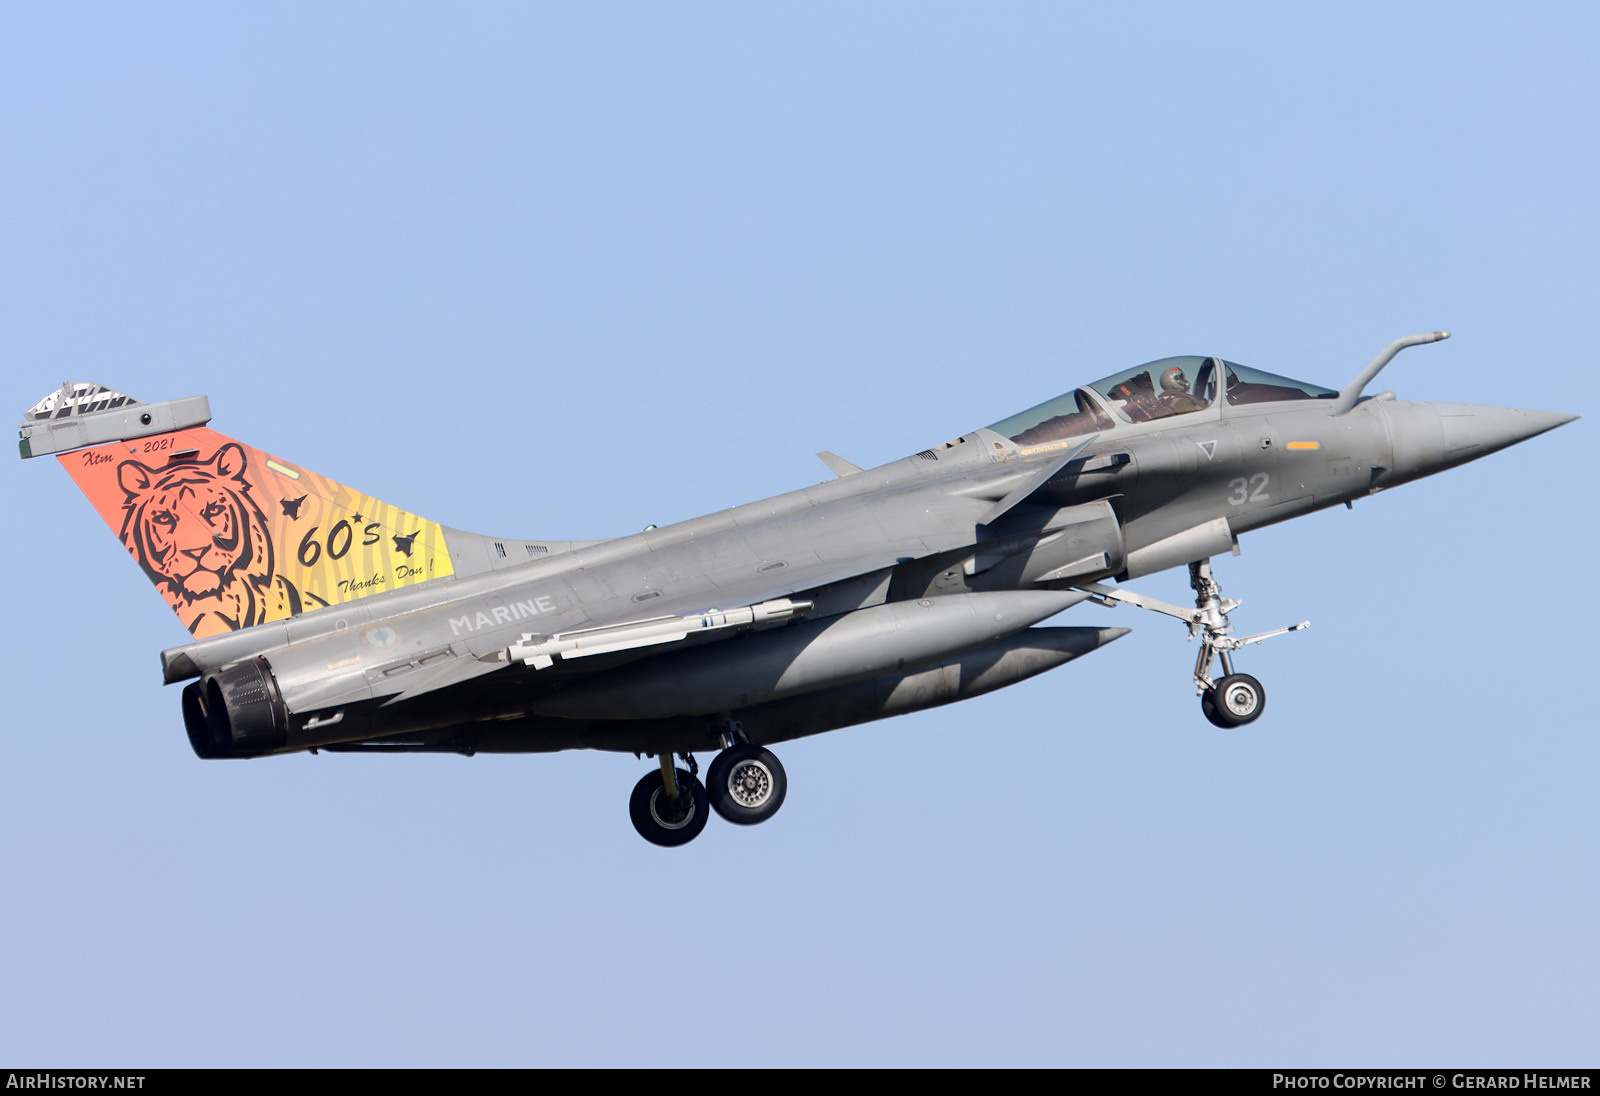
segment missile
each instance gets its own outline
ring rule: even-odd
[[[568,659],[604,654],[679,641],[696,632],[779,623],[805,612],[814,607],[812,602],[783,598],[728,610],[711,609],[691,616],[666,616],[551,635],[525,634],[520,643],[511,645],[504,653],[506,661],[520,661],[537,669],[548,669],[557,657]]]
[[[1018,632],[1087,599],[1080,591],[1037,590],[971,593],[888,603],[819,621],[804,622],[662,656],[647,662],[579,678],[562,690],[538,699],[531,708],[536,715],[589,720],[642,720],[717,713],[893,673],[965,652]]]

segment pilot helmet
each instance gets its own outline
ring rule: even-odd
[[[1180,393],[1188,394],[1190,390],[1190,383],[1180,367],[1171,367],[1161,375],[1161,385],[1163,393],[1175,394]]]

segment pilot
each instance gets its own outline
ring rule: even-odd
[[[1189,381],[1180,367],[1171,367],[1161,375],[1161,400],[1167,415],[1176,415],[1201,410],[1207,406],[1205,402],[1191,393]]]

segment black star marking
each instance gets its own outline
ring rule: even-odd
[[[284,514],[292,519],[298,519],[300,507],[307,497],[305,494],[298,498],[291,500],[287,499],[281,500],[282,509]]]
[[[394,535],[391,539],[393,540],[396,550],[402,552],[408,557],[412,556],[413,548],[413,542],[420,532],[420,530],[406,536]]]
[[[353,523],[357,524],[361,523],[363,519],[361,514],[358,512],[352,515],[352,519]]]

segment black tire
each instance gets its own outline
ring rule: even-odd
[[[1234,724],[1224,722],[1217,712],[1214,700],[1214,687],[1201,694],[1200,699],[1202,711],[1206,719],[1213,725],[1220,728],[1231,729]]]
[[[707,784],[711,807],[724,819],[737,825],[756,825],[772,817],[783,804],[787,786],[785,771],[775,755],[762,747],[747,744],[735,746],[719,754],[707,769]]]
[[[662,774],[659,769],[647,774],[637,783],[631,795],[629,807],[630,819],[639,834],[654,845],[674,848],[693,840],[704,829],[710,814],[707,792],[694,775],[683,769],[675,769],[681,802],[686,799],[686,805],[681,810],[674,810],[674,804],[667,798]]]
[[[1254,722],[1264,711],[1266,698],[1264,689],[1258,680],[1247,674],[1234,674],[1218,679],[1213,689],[1213,706],[1219,719],[1227,726],[1241,726]]]

